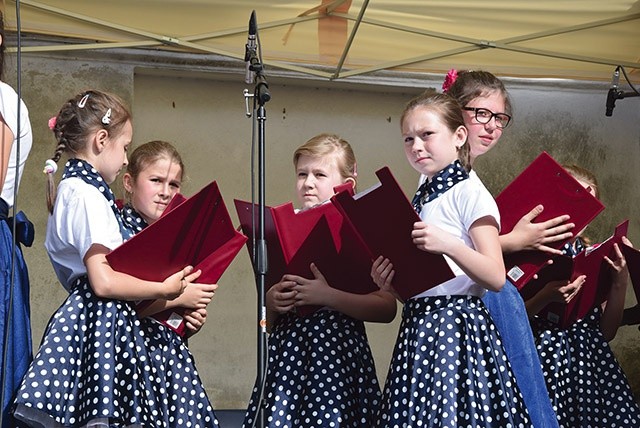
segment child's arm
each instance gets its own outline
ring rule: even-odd
[[[2,153],[0,161],[0,189],[2,189],[6,178],[6,174],[8,170],[8,166],[10,161],[10,155],[14,137],[12,132],[9,127],[0,116],[0,149]]]
[[[560,250],[548,246],[548,244],[559,241],[568,239],[573,236],[570,231],[575,225],[572,223],[566,223],[569,219],[569,215],[564,215],[539,223],[535,223],[534,220],[544,209],[542,205],[538,205],[532,210],[520,219],[511,232],[504,235],[500,235],[500,242],[503,253],[510,253],[523,250],[537,250],[546,252],[552,254],[561,254]]]
[[[629,273],[627,263],[617,243],[613,245],[616,257],[613,261],[609,257],[605,257],[606,262],[612,267],[612,282],[610,291],[606,302],[603,303],[603,313],[600,322],[600,327],[604,337],[607,341],[611,341],[616,335],[621,322],[624,309],[624,304],[629,278]],[[622,238],[624,244],[631,246],[631,242],[625,237]]]
[[[330,287],[319,269],[313,263],[309,266],[315,278],[309,279],[293,275],[285,275],[286,279],[297,284],[291,289],[296,292],[295,299],[295,306],[314,305],[329,307],[351,317],[362,321],[387,323],[392,321],[396,314],[396,305],[395,298],[388,292],[381,290],[365,294],[350,293]]]
[[[468,230],[476,250],[469,247],[461,240],[435,226],[420,222],[415,223],[412,233],[413,242],[420,249],[434,253],[447,255],[476,283],[492,291],[499,291],[505,283],[505,269],[498,234],[498,226],[494,218],[490,216],[485,216],[475,221]]]
[[[146,317],[171,308],[177,308],[198,309],[205,308],[211,301],[218,286],[217,284],[211,284],[189,283],[182,294],[177,298],[170,300],[157,300],[148,305],[137,313],[140,318]]]
[[[560,281],[552,281],[548,283],[539,291],[529,299],[525,301],[525,307],[530,318],[537,314],[549,304],[553,302],[568,303],[575,297],[580,290],[586,279],[586,275],[581,275],[573,281],[566,280]]]
[[[90,284],[97,297],[124,300],[170,299],[178,297],[186,288],[187,284],[197,279],[200,275],[200,271],[192,272],[193,268],[189,266],[171,275],[162,282],[146,281],[121,272],[113,271],[105,256],[111,251],[106,247],[99,244],[93,244],[86,253],[83,260],[86,266]]]

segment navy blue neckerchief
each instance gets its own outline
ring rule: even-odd
[[[418,189],[412,200],[412,204],[417,213],[420,214],[423,205],[433,200],[441,195],[458,183],[468,178],[469,174],[464,168],[459,160],[456,160],[434,176],[431,180],[427,179]]]
[[[127,203],[122,209],[122,216],[123,222],[125,226],[132,234],[136,234],[141,231],[149,225],[142,217],[131,205]]]
[[[574,257],[586,248],[585,247],[584,242],[579,238],[577,238],[575,242],[576,243],[568,242],[563,246],[562,251],[563,255]]]

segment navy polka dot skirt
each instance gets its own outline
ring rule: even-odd
[[[22,382],[16,397],[14,415],[17,419],[32,427],[162,427],[160,410],[156,399],[158,393],[151,378],[143,332],[132,305],[123,301],[97,298],[85,278],[78,279],[70,295],[52,317],[47,327],[40,348]]]
[[[529,417],[496,328],[480,298],[472,296],[438,296],[407,300],[404,306],[402,322],[385,385],[377,427],[484,427],[531,427]]]
[[[282,315],[276,323],[269,339],[267,378],[264,393],[266,426],[295,428],[332,427],[372,427],[380,396],[380,389],[371,352],[367,340],[364,323],[338,312],[329,310],[320,310],[307,317],[300,318],[293,314]],[[258,392],[256,387],[251,398],[243,427],[250,428],[254,422]]]
[[[154,380],[160,393],[159,404],[163,416],[162,421],[164,427],[183,428],[211,428],[218,427],[218,422],[195,366],[194,358],[181,337],[165,326],[149,318],[141,320],[145,335],[147,348]]]
[[[617,427],[621,428],[640,427],[640,408],[636,402],[626,377],[599,327],[601,314],[600,308],[596,307],[583,319],[576,322],[569,329],[560,329],[555,325],[539,318],[533,319],[532,326],[548,391],[561,428],[594,427]]]

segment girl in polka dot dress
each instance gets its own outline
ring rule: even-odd
[[[467,133],[459,104],[447,95],[428,92],[409,102],[400,119],[406,157],[412,167],[428,178],[413,198],[413,204],[423,221],[415,223],[411,237],[415,245],[422,250],[444,255],[456,277],[404,301],[403,317],[387,377],[377,427],[530,427],[529,417],[497,331],[481,299],[486,290],[498,291],[504,284],[505,270],[498,236],[500,220],[496,203],[480,180],[469,180]],[[389,260],[381,256],[373,263],[372,276],[381,289],[393,290],[393,267]]]
[[[50,213],[46,231],[45,246],[56,274],[69,296],[49,321],[40,348],[24,378],[16,396],[14,416],[29,427],[164,427],[159,399],[164,392],[157,389],[146,348],[145,335],[131,301],[149,299],[172,299],[180,295],[188,284],[201,274],[188,266],[160,282],[146,281],[112,270],[106,260],[106,254],[131,236],[125,227],[109,186],[127,163],[127,149],[132,139],[132,127],[130,114],[120,99],[113,95],[97,91],[86,91],[67,101],[49,124],[57,141],[54,157],[46,162],[47,185],[47,200]],[[70,155],[56,193],[52,176],[63,153]]]
[[[579,292],[586,276],[580,276],[573,281],[555,281],[548,284],[526,302],[527,310],[532,317],[531,323],[547,386],[561,428],[596,427],[640,427],[640,409],[634,397],[626,377],[608,344],[615,336],[621,321],[629,275],[627,265],[618,245],[614,244],[614,258],[604,258],[612,271],[611,289],[605,303],[594,308],[582,319],[565,329],[535,315],[552,301],[568,302]],[[589,171],[574,165],[565,165],[565,169],[595,196],[599,197],[597,178]],[[566,254],[574,256],[586,248],[584,239],[579,236],[564,248]],[[632,245],[625,237],[622,242]]]
[[[383,290],[364,295],[351,294],[330,287],[318,269],[312,264],[313,279],[286,274],[280,282],[272,286],[267,293],[268,324],[272,326],[269,341],[267,374],[264,389],[266,427],[329,427],[356,428],[373,426],[380,398],[380,389],[376,376],[376,372],[363,321],[390,322],[395,317],[396,305],[394,297]],[[333,188],[346,182],[355,183],[356,175],[354,154],[349,144],[337,135],[320,134],[297,149],[294,155],[297,195],[303,210],[326,202],[333,194]],[[260,393],[255,387],[245,419],[244,428],[255,426],[256,407]],[[303,318],[296,315],[295,306],[316,305],[323,308]]]
[[[138,311],[145,334],[151,365],[155,371],[155,378],[164,394],[159,399],[159,404],[162,408],[163,426],[179,428],[185,427],[200,428],[209,428],[219,426],[216,417],[195,366],[194,359],[182,337],[173,330],[150,316],[170,308],[187,308],[184,315],[189,334],[197,332],[201,327],[206,317],[206,307],[213,297],[217,284],[190,283],[182,295],[172,301],[158,300]],[[162,214],[174,195],[180,191],[185,166],[178,151],[169,143],[162,141],[153,141],[140,146],[131,154],[123,180],[128,202],[122,209],[124,223],[135,233],[140,231],[157,220]]]
[[[483,302],[487,308],[502,338],[506,353],[515,375],[534,428],[558,428],[558,423],[548,395],[527,313],[524,302],[517,288],[507,279],[499,293],[489,292],[483,296]],[[505,129],[511,122],[512,107],[509,95],[502,81],[489,72],[479,70],[458,72],[450,71],[443,87],[447,94],[455,98],[463,108],[463,115],[468,133],[468,142],[470,149],[470,164],[474,165],[476,158],[484,155],[497,145]],[[560,216],[544,222],[534,222],[537,215],[542,212],[542,206],[536,206],[519,221],[511,232],[499,236],[503,253],[508,253],[525,250],[537,250],[555,254],[560,252],[547,244],[572,237],[569,230],[573,227],[573,223],[567,223],[568,216]],[[474,168],[469,174],[471,180],[480,179]]]

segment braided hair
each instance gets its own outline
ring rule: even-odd
[[[63,104],[56,117],[50,121],[50,126],[54,134],[57,143],[53,156],[46,161],[45,171],[47,178],[47,187],[46,196],[48,211],[52,213],[56,195],[53,174],[57,168],[56,165],[63,155],[66,154],[72,157],[82,152],[86,149],[92,135],[100,129],[104,129],[113,137],[119,135],[127,121],[131,121],[131,114],[121,99],[115,95],[94,90],[88,90],[76,95]]]

